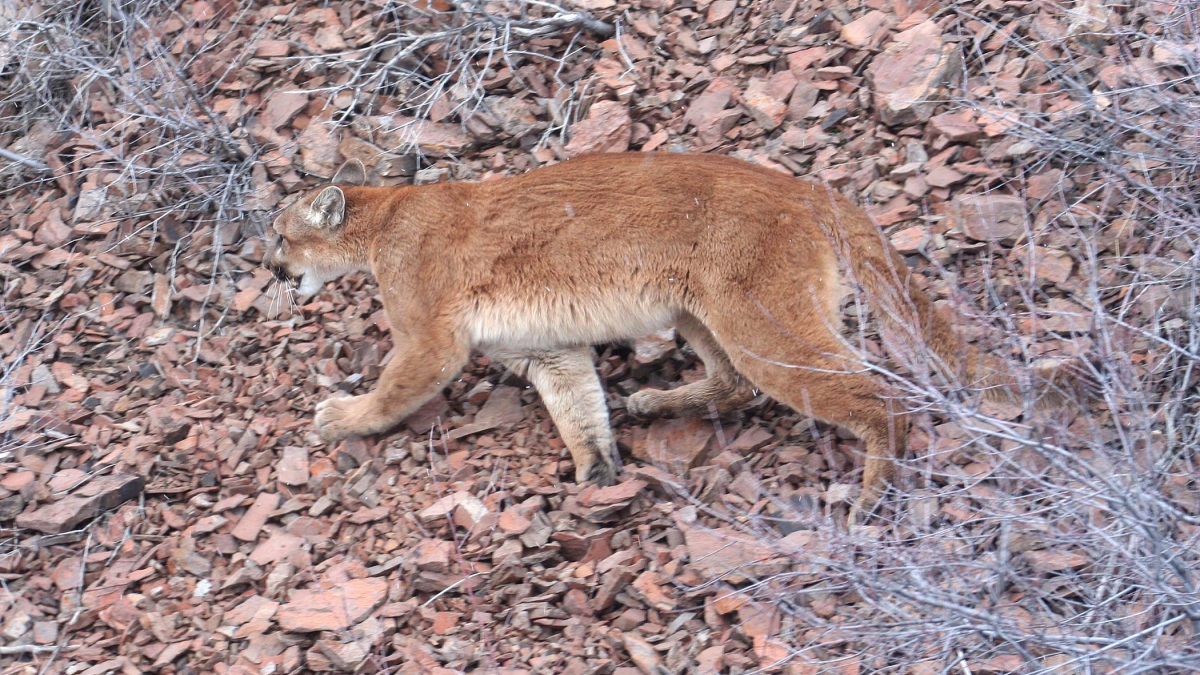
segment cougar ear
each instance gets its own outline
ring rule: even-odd
[[[328,229],[337,229],[343,224],[345,217],[345,196],[341,188],[334,186],[323,188],[311,204],[309,220],[316,226]]]
[[[349,159],[336,171],[330,182],[336,185],[359,186],[365,186],[367,182],[367,173],[364,164],[358,159]]]

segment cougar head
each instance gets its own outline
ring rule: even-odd
[[[337,170],[329,185],[317,188],[301,197],[275,218],[262,265],[274,274],[277,279],[297,284],[296,291],[300,296],[308,296],[317,292],[324,283],[361,267],[353,258],[351,248],[343,237],[347,218],[346,196],[341,186],[364,186],[368,180],[363,162],[351,158]]]

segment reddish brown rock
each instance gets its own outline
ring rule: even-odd
[[[777,557],[772,549],[746,535],[725,528],[709,529],[680,522],[679,526],[685,537],[691,567],[707,579],[722,579],[735,584],[752,577],[760,577],[778,573],[786,568],[786,561]]]
[[[920,252],[924,246],[929,236],[926,227],[922,226],[913,226],[897,231],[890,236],[890,241],[897,251],[903,254],[908,254]]]
[[[428,440],[431,430],[438,424],[444,421],[449,411],[449,405],[445,397],[440,392],[405,420],[406,427],[411,431],[419,435],[418,441]]]
[[[635,339],[633,345],[634,352],[633,357],[638,364],[645,365],[651,365],[659,363],[673,352],[676,348],[675,332],[673,328]]]
[[[1057,284],[1065,283],[1070,277],[1074,267],[1074,261],[1066,252],[1044,247],[1033,247],[1023,259],[1028,268],[1033,272],[1035,278],[1045,279]]]
[[[432,628],[434,634],[443,636],[452,632],[456,627],[462,615],[458,612],[436,612],[433,619]]]
[[[664,580],[659,577],[658,573],[648,570],[637,577],[631,586],[642,600],[649,606],[659,611],[666,612],[674,611],[677,603],[674,598],[664,588]]]
[[[983,131],[973,120],[973,112],[969,110],[945,113],[930,118],[929,123],[930,128],[936,133],[943,135],[952,142],[967,142],[975,140],[983,135]]]
[[[510,536],[516,536],[521,534],[528,530],[531,525],[531,521],[522,515],[513,508],[509,508],[500,514],[497,525],[503,534]]]
[[[484,405],[475,418],[475,423],[487,425],[491,428],[517,424],[524,420],[525,416],[520,399],[520,390],[510,386],[498,386],[493,389]]]
[[[322,50],[326,52],[333,52],[345,50],[348,45],[342,37],[340,26],[327,26],[317,30],[313,36],[313,42]]]
[[[144,486],[141,476],[113,475],[94,478],[72,494],[58,501],[45,505],[33,512],[20,514],[16,519],[17,526],[32,529],[49,534],[57,534],[71,529],[75,526],[140,494]]]
[[[932,170],[925,176],[925,180],[930,186],[944,188],[962,182],[966,177],[958,171],[945,166],[941,166]]]
[[[64,470],[55,473],[46,485],[52,492],[66,492],[77,488],[89,479],[87,474],[77,468],[64,468]],[[32,476],[32,472],[28,473]]]
[[[578,497],[578,504],[583,507],[604,506],[630,501],[648,485],[638,479],[603,488],[597,488],[593,485],[581,492]]]
[[[267,101],[263,114],[267,122],[274,130],[288,125],[302,109],[308,105],[308,95],[301,92],[289,92],[285,91],[272,94]]]
[[[1028,551],[1022,555],[1033,568],[1041,572],[1055,572],[1070,569],[1081,568],[1091,563],[1091,558],[1084,553],[1080,552],[1045,550],[1040,551]]]
[[[391,513],[391,509],[385,505],[373,508],[361,509],[357,511],[348,518],[349,522],[359,525],[377,521],[387,517]]]
[[[261,58],[279,58],[287,56],[290,52],[290,43],[286,40],[280,40],[269,39],[259,41],[255,46],[255,56]]]
[[[31,471],[16,471],[5,475],[0,481],[0,488],[13,492],[17,492],[36,481],[37,476],[35,472]],[[55,489],[51,488],[52,492]]]
[[[628,149],[632,133],[632,121],[626,104],[616,101],[599,101],[591,105],[587,118],[571,126],[571,138],[566,147],[567,152],[572,156],[590,153],[609,152],[623,152]]]
[[[255,549],[249,556],[251,560],[260,566],[264,566],[277,561],[283,560],[302,547],[304,540],[300,537],[295,536],[282,531],[277,531]]]
[[[283,630],[294,632],[336,631],[346,629],[362,620],[386,599],[389,586],[384,579],[370,577],[350,580],[328,589],[312,589],[295,591],[288,602],[278,609],[277,619]]]
[[[715,24],[720,23],[732,15],[737,6],[736,0],[715,0],[708,8],[706,19],[707,24]]]
[[[474,142],[458,125],[437,123],[410,117],[397,115],[365,118],[356,123],[355,128],[360,130],[360,135],[373,136],[377,144],[385,150],[401,155],[407,155],[415,148],[433,157],[457,157],[469,150]]]
[[[733,97],[733,87],[723,80],[719,79],[709,85],[707,89],[693,100],[684,116],[685,125],[696,127],[697,139],[702,146],[711,145],[721,141],[726,133],[734,126],[742,113],[740,109],[726,110]]]
[[[1060,189],[1064,191],[1069,190],[1073,187],[1073,182],[1069,179],[1064,177],[1064,172],[1059,169],[1051,169],[1031,177],[1026,181],[1026,196],[1031,199],[1038,200],[1044,200],[1053,195],[1057,194]]]
[[[486,401],[472,423],[466,424],[450,432],[447,436],[452,439],[456,439],[483,432],[499,427],[515,425],[523,421],[525,416],[520,399],[520,390],[509,386],[498,386],[490,393]]]
[[[1052,298],[1047,302],[1047,306],[1043,313],[1049,316],[1040,322],[1043,329],[1058,332],[1088,332],[1092,327],[1092,313],[1078,304],[1063,298]]]
[[[700,418],[656,419],[648,429],[645,439],[635,444],[633,450],[634,456],[645,461],[658,465],[674,473],[680,474],[702,462],[708,450],[715,433],[711,421]]]
[[[33,624],[33,635],[34,643],[40,645],[48,645],[57,643],[58,633],[58,624],[53,621],[35,621]]]
[[[57,247],[67,242],[72,237],[72,229],[62,221],[60,209],[55,208],[50,210],[45,219],[37,229],[34,235],[34,242],[51,247]]]
[[[684,116],[684,121],[687,125],[699,127],[707,121],[715,117],[727,107],[732,99],[733,91],[731,87],[710,85],[703,93],[693,99]]]
[[[488,512],[486,505],[475,496],[467,492],[460,491],[442,498],[429,507],[418,513],[418,518],[427,525],[433,524],[442,519],[466,520],[470,524],[477,522]],[[457,517],[461,514],[462,518]]]
[[[705,649],[697,654],[695,671],[696,675],[719,675],[723,672],[724,660],[724,647],[719,645]]]
[[[455,553],[455,548],[453,542],[437,539],[429,539],[421,542],[412,550],[412,558],[415,562],[418,569],[422,571],[439,572],[445,572],[449,569],[452,557]]]
[[[314,118],[299,135],[297,143],[302,161],[301,165],[304,171],[325,178],[331,177],[340,163],[339,143],[342,130],[330,124],[327,119]]]
[[[821,92],[809,80],[802,80],[797,82],[791,94],[789,101],[786,119],[792,121],[797,122],[805,119],[816,103]],[[797,132],[802,134],[805,130],[794,128],[785,133]]]
[[[737,438],[724,449],[737,453],[745,453],[754,452],[760,450],[765,446],[775,440],[775,436],[765,429],[759,426],[754,426],[739,434]]]
[[[281,500],[280,494],[275,493],[260,493],[233,529],[231,534],[235,537],[244,541],[254,541],[274,510],[278,507]]]

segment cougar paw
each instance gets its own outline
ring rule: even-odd
[[[339,396],[324,400],[316,406],[315,423],[318,432],[325,441],[332,443],[356,435],[362,435],[369,432],[364,426],[356,409],[356,404],[361,397],[347,396]]]
[[[608,453],[599,453],[576,468],[576,482],[581,483],[590,482],[602,487],[614,485],[620,470],[619,465]]]
[[[848,516],[848,526],[853,527],[864,525],[873,513],[879,501],[879,495],[865,490],[864,493],[851,505]]]
[[[645,418],[653,417],[659,415],[659,407],[656,399],[660,393],[658,390],[641,390],[629,396],[626,403],[626,411],[635,416]]]

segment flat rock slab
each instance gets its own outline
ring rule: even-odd
[[[277,621],[284,630],[292,632],[310,632],[343,630],[359,622],[386,599],[388,591],[388,581],[378,578],[363,578],[351,580],[329,589],[309,589],[296,591],[289,602],[278,610]]]
[[[744,534],[724,528],[709,529],[683,523],[678,523],[684,535],[691,567],[707,579],[720,579],[737,583],[753,578],[759,578],[782,572],[787,566],[787,560],[782,558],[770,547]]]
[[[934,21],[929,20],[896,35],[881,55],[873,59],[867,70],[868,77],[872,82],[875,101],[881,121],[890,126],[929,120],[939,100],[945,99],[947,90],[956,77],[959,60],[959,47],[942,39],[940,29]]]
[[[1016,196],[1004,195],[988,195],[959,195],[953,199],[948,210],[951,224],[959,227],[966,236],[977,241],[997,242],[1007,240],[1015,240],[1025,233],[1026,208],[1024,199]]]
[[[473,422],[453,430],[447,434],[448,438],[455,439],[482,432],[506,425],[514,425],[523,421],[525,416],[520,399],[520,390],[514,387],[504,386],[497,386],[491,393]]]
[[[701,418],[673,418],[671,419],[658,419],[652,422],[643,441],[634,443],[633,454],[636,458],[649,462],[666,470],[680,475],[701,463],[706,455],[715,433],[712,421]]]
[[[256,540],[260,531],[269,518],[271,513],[278,507],[282,497],[276,493],[260,493],[233,529],[232,535],[241,540],[251,542]]]
[[[85,484],[74,493],[56,502],[43,506],[32,512],[19,514],[16,519],[17,527],[33,529],[48,534],[58,534],[72,529],[77,525],[121,504],[139,495],[145,486],[141,476],[120,475],[97,477]]]
[[[592,105],[586,118],[575,124],[571,129],[572,138],[566,147],[566,152],[572,156],[590,153],[603,152],[623,152],[628,149],[632,131],[632,120],[626,105],[617,101],[599,101]]]

